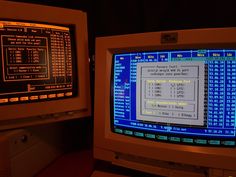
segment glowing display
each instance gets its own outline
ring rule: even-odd
[[[73,77],[76,69],[73,59],[74,55],[73,47],[73,41],[71,37],[73,32],[70,27],[33,23],[9,21],[0,21],[0,44],[1,48],[0,53],[1,58],[0,61],[1,72],[0,83],[1,88],[0,93],[0,106],[6,104],[24,103],[29,102],[42,101],[65,98],[74,96],[78,94],[76,90],[76,77]]]
[[[177,124],[204,125],[204,79],[204,62],[196,62],[192,63],[188,62],[159,62],[157,63],[152,62],[148,63],[137,63],[137,84],[136,88],[137,110],[137,120],[140,120],[154,122],[175,123]]]
[[[236,50],[216,49],[205,49],[195,50],[187,50],[159,51],[135,53],[115,54],[113,57],[113,84],[111,91],[113,96],[111,101],[112,105],[112,115],[111,119],[113,131],[121,134],[159,141],[200,145],[217,146],[235,146],[236,128],[235,129],[236,109],[236,57],[235,59]]]

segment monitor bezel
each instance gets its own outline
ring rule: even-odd
[[[112,132],[118,134],[120,134],[124,136],[128,136],[137,138],[141,138],[147,140],[154,141],[154,142],[158,141],[166,143],[183,144],[185,145],[202,146],[228,147],[231,148],[236,146],[235,142],[235,145],[229,146],[221,144],[210,144],[208,143],[204,144],[190,143],[179,141],[178,142],[167,140],[158,140],[155,138],[151,139],[151,138],[135,136],[134,134],[131,135],[123,133],[115,132],[116,125],[115,127],[114,122],[114,87],[113,89],[114,83],[114,62],[116,55],[129,54],[141,54],[142,52],[146,53],[165,52],[170,52],[177,51],[179,52],[189,50],[214,50],[224,50],[225,48],[224,49],[220,48],[192,48],[186,49],[186,48],[179,50],[174,48],[170,50],[153,50],[143,51],[141,52],[138,50],[135,52],[132,51],[127,53],[119,52],[121,53],[113,53],[112,56],[111,76],[110,83],[110,115],[110,127]],[[119,128],[117,129],[125,130],[129,130],[134,132],[137,131],[145,134],[147,133],[151,133],[151,132],[156,135],[162,135],[166,136],[171,137],[171,136],[180,138],[192,138],[193,140],[198,139],[203,139],[207,141],[212,140],[228,141],[228,140],[236,142],[236,141],[236,137],[232,138],[225,138],[225,139],[221,137],[216,135],[213,139],[209,136],[192,135],[192,136],[187,134],[185,135],[180,134],[182,133],[174,134],[176,133],[161,132],[157,132],[146,130],[139,130],[138,127],[136,129],[135,127],[131,128],[127,128],[120,126],[116,126]],[[184,125],[178,124],[170,124],[170,127],[171,126],[185,128],[185,127],[200,128],[205,128],[205,126]],[[149,124],[157,125],[161,125],[168,126],[169,124],[167,123],[153,122],[149,122]],[[234,50],[231,48],[227,48],[227,50]]]
[[[17,125],[17,122],[26,118],[36,118],[44,116],[45,120],[45,114],[50,120],[50,115],[61,113],[69,112],[72,114],[79,111],[79,115],[70,117],[73,118],[86,117],[91,115],[90,106],[90,97],[89,64],[88,47],[87,24],[87,18],[86,13],[78,10],[68,9],[63,8],[32,4],[28,3],[23,3],[4,1],[0,1],[0,11],[1,9],[0,19],[7,19],[23,21],[30,22],[44,23],[51,24],[55,24],[63,26],[68,26],[73,25],[75,30],[76,53],[77,73],[76,77],[78,78],[78,95],[75,97],[59,100],[54,100],[43,102],[39,102],[22,104],[10,105],[6,105],[0,106],[0,121],[10,121],[11,123],[11,128],[25,125],[30,124],[29,122],[19,123],[21,125]],[[51,121],[59,121],[64,119],[63,117],[59,118],[55,119],[51,119]],[[35,124],[44,122],[44,120],[39,120]],[[8,128],[7,123],[5,123],[3,129]],[[16,121],[16,125],[14,127],[14,123],[12,121]],[[66,119],[70,119],[68,116]]]
[[[161,160],[171,162],[187,164],[212,168],[216,168],[234,170],[236,169],[236,164],[231,164],[232,160],[236,160],[236,148],[193,146],[189,145],[155,142],[133,137],[125,136],[111,132],[110,111],[110,83],[111,75],[112,57],[114,53],[121,53],[156,50],[184,49],[199,48],[210,48],[215,49],[224,47],[225,48],[235,48],[236,40],[236,28],[213,28],[211,29],[197,29],[160,32],[154,32],[106,37],[101,37],[96,39],[95,79],[95,114],[94,139],[94,149],[95,157],[100,159],[107,160],[112,162],[116,161],[116,155],[119,154],[130,155],[143,157],[149,159]],[[161,35],[169,33],[178,33],[178,41],[169,43],[161,43]]]

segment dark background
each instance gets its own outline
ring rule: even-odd
[[[224,27],[236,27],[236,4],[235,0],[198,0],[200,1],[192,0],[19,0],[17,1],[48,5],[82,10],[87,12],[88,18],[89,42],[89,52],[91,57],[94,53],[95,49],[95,37],[113,35],[134,33],[156,31],[201,28]]]

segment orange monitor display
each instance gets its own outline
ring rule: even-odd
[[[9,2],[2,1],[0,5],[1,12],[0,17],[0,71],[1,75],[0,80],[0,121],[2,121],[2,128],[34,124],[38,123],[62,120],[86,116],[90,115],[89,70],[89,65],[87,35],[87,22],[86,15],[83,11],[23,3]]]
[[[1,51],[1,61],[2,75],[1,86],[0,105],[8,104],[25,103],[44,101],[73,97],[78,96],[77,89],[77,77],[75,77],[77,67],[76,66],[76,60],[72,59],[76,57],[75,51],[72,31],[69,27],[48,25],[44,24],[9,21],[0,21]]]

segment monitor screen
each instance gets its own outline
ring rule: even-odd
[[[215,173],[229,174],[228,176],[235,174],[236,164],[232,163],[236,158],[236,83],[236,28],[210,28],[206,29],[196,29],[169,31],[152,32],[114,36],[100,37],[96,39],[95,78],[94,132],[94,156],[99,159],[111,162],[118,165],[164,176],[204,176]]]
[[[1,58],[0,62],[1,74],[0,83],[1,87],[0,94],[0,105],[32,102],[45,101],[69,98],[77,95],[77,81],[76,72],[75,47],[72,39],[74,39],[72,27],[67,26],[63,26],[17,21],[0,21],[0,43],[1,49],[0,53]]]
[[[33,125],[67,120],[88,117],[91,115],[90,107],[90,87],[89,64],[88,46],[87,17],[86,12],[78,10],[36,4],[7,1],[0,1],[0,97],[0,130],[22,127]]]
[[[171,50],[136,52],[117,54],[113,54],[113,60],[111,90],[112,95],[111,100],[112,106],[111,126],[113,132],[131,136],[143,138],[155,141],[182,143],[194,145],[221,146],[235,146],[236,136],[235,120],[236,92],[236,62],[235,58],[236,50],[224,49],[205,49]]]

